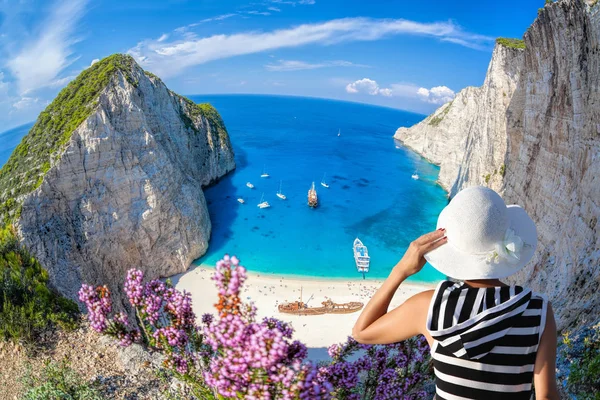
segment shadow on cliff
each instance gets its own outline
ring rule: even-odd
[[[233,233],[232,226],[238,215],[239,206],[237,199],[241,193],[241,188],[237,187],[233,184],[233,179],[236,173],[243,170],[248,164],[247,157],[247,153],[241,149],[237,148],[235,152],[236,169],[224,177],[216,183],[204,189],[206,199],[212,227],[208,251],[204,256],[193,262],[196,264],[208,255],[217,253],[218,254],[222,253]]]

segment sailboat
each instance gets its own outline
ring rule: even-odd
[[[354,256],[356,264],[357,270],[358,272],[362,272],[363,276],[363,279],[365,279],[365,273],[369,273],[370,258],[368,254],[368,250],[366,246],[362,243],[358,237],[354,240],[353,246]]]
[[[312,181],[312,185],[308,192],[308,203],[309,207],[316,208],[318,204],[318,200],[317,193],[315,187],[315,183],[313,182]]]
[[[252,183],[248,182],[247,181],[246,185],[248,188],[253,189],[254,187],[254,185]]]
[[[282,185],[282,181],[280,181],[280,186],[278,192],[276,193],[277,197],[278,197],[283,200],[286,200],[286,196],[282,193],[281,189]]]
[[[415,171],[411,176],[412,179],[417,180],[419,179],[419,176],[417,172]]]
[[[270,206],[270,204],[266,201],[264,201],[264,192],[261,197],[260,203],[257,206],[262,209],[271,207]]]
[[[326,187],[324,188],[329,188],[329,183],[328,185],[325,181],[325,174],[326,176],[325,172],[321,181],[321,186]]]
[[[270,176],[266,171],[266,169],[264,165],[263,167],[263,171],[261,175],[261,178],[268,178]]]

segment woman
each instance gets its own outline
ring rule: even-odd
[[[531,260],[537,244],[537,234],[534,222],[521,207],[515,205],[507,206],[497,193],[486,187],[471,187],[458,193],[439,215],[436,231],[425,234],[410,244],[409,248],[362,312],[353,329],[353,336],[358,342],[366,344],[386,344],[401,341],[420,334],[425,336],[431,348],[436,380],[436,399],[444,400],[459,399],[508,399],[513,400],[530,399],[533,380],[537,399],[559,399],[555,379],[556,329],[552,308],[544,296],[518,286],[508,286],[499,280],[517,272]],[[415,295],[397,308],[388,312],[388,306],[396,290],[405,279],[421,270],[426,260],[443,274],[463,282],[442,281],[436,288]]]

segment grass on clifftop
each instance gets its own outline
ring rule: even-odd
[[[212,105],[208,103],[197,104],[187,98],[171,92],[176,96],[180,97],[185,103],[186,112],[194,118],[203,117],[208,121],[211,131],[216,131],[221,145],[225,144],[224,142],[228,140],[228,133],[221,117],[217,110]],[[188,115],[182,112],[181,118],[185,121],[187,126],[195,131],[197,131]]]
[[[61,296],[48,286],[48,274],[39,263],[19,242],[11,226],[0,230],[0,340],[21,340],[28,342],[34,339],[36,334],[52,325],[56,325],[66,328],[74,328],[79,311],[75,303]]]
[[[437,115],[432,117],[429,121],[428,124],[431,126],[437,127],[445,117],[448,113],[453,103],[453,99],[444,109],[444,110]]]
[[[0,171],[0,216],[5,223],[15,220],[19,217],[20,201],[19,197],[34,190],[42,183],[43,177],[50,168],[70,138],[72,133],[84,120],[90,116],[96,105],[97,99],[100,93],[107,85],[110,79],[118,69],[122,71],[130,83],[137,85],[132,77],[131,72],[135,62],[131,56],[119,54],[115,54],[100,61],[85,70],[64,88],[47,108],[41,112],[35,124],[14,151],[8,161]]]
[[[525,49],[526,47],[524,40],[520,39],[512,38],[496,38],[496,43],[504,46],[508,48],[521,49]]]

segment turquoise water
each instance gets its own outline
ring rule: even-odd
[[[229,131],[235,152],[237,169],[217,184],[205,190],[213,227],[209,250],[205,256],[195,262],[213,265],[226,253],[237,255],[250,271],[313,277],[361,279],[354,264],[352,244],[357,235],[368,247],[371,258],[371,269],[366,279],[385,278],[413,239],[426,232],[435,229],[437,215],[447,203],[445,192],[435,183],[439,169],[395,142],[391,136],[399,126],[410,126],[421,120],[423,116],[393,109],[336,101],[309,98],[236,95],[190,96],[196,102],[211,102],[220,112]],[[0,134],[0,165],[4,164],[12,151],[30,128],[29,124]],[[430,282],[443,279],[443,275],[427,265],[413,280]],[[320,206],[313,210],[307,206],[307,191],[314,180],[318,193]],[[271,208],[261,210],[257,206],[263,192]],[[275,196],[281,181],[287,200],[283,201]],[[324,173],[330,186],[327,190],[319,184]],[[267,179],[260,178],[264,165],[271,176]],[[410,178],[416,170],[421,178],[416,181]],[[253,191],[244,185],[249,181],[256,185]],[[241,196],[247,201],[242,205],[236,201]]]
[[[369,249],[372,267],[366,279],[385,278],[413,239],[435,228],[437,216],[447,202],[445,192],[435,183],[439,169],[394,141],[392,137],[398,126],[410,126],[421,120],[423,116],[393,109],[321,99],[271,96],[214,95],[190,97],[197,102],[210,102],[220,111],[230,135],[236,156],[237,170],[205,191],[213,228],[208,253],[195,262],[213,265],[226,253],[237,255],[249,270],[265,273],[284,274],[313,277],[362,279],[356,270],[352,248],[353,241],[358,236]],[[445,277],[427,265],[413,280],[431,282]],[[307,191],[314,180],[319,198],[319,207],[313,210],[307,206]],[[263,193],[271,207],[263,210],[257,207]],[[280,200],[276,195],[281,180],[286,200]],[[330,188],[319,185],[324,173]],[[267,179],[260,177],[264,166],[270,175]],[[410,179],[415,170],[420,176],[419,180]],[[248,181],[255,185],[255,190],[245,187]],[[237,197],[242,197],[247,203],[239,205]]]

